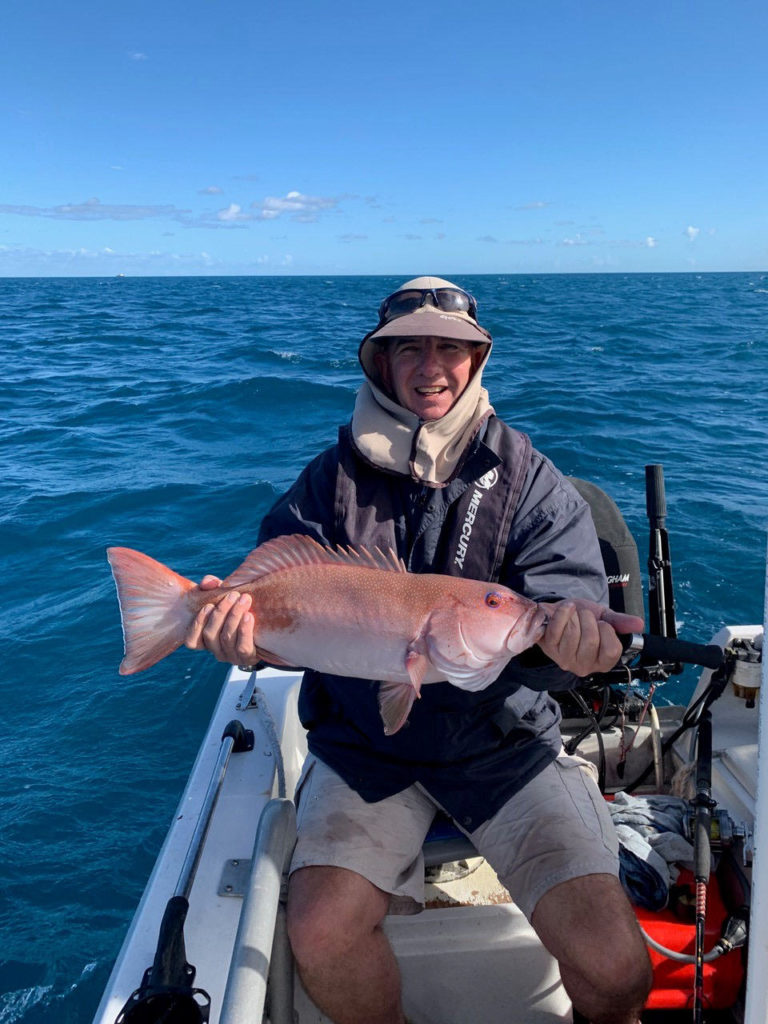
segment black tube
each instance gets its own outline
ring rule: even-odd
[[[190,905],[185,897],[175,896],[169,899],[161,923],[158,942],[149,980],[150,987],[175,986],[182,987],[191,984],[194,978],[194,968],[190,968],[187,962],[184,937],[184,925]]]
[[[723,650],[718,645],[704,645],[692,643],[667,636],[658,636],[651,634],[618,634],[626,653],[641,653],[646,658],[663,662],[681,662],[717,670],[723,663],[725,658]]]
[[[663,526],[667,513],[664,482],[663,466],[659,464],[650,464],[645,466],[646,480],[646,502],[647,516],[654,526],[658,520],[658,525]]]
[[[575,702],[579,705],[589,724],[576,736],[571,738],[565,745],[567,754],[574,754],[580,743],[592,732],[595,732],[599,753],[598,776],[598,783],[601,793],[605,793],[606,783],[606,774],[607,766],[606,761],[605,744],[599,722],[586,701],[578,691],[574,690],[571,695]]]
[[[711,832],[711,812],[714,805],[711,795],[712,739],[711,711],[707,709],[702,714],[699,722],[697,743],[696,784],[695,804],[696,808],[694,842],[694,874],[697,881],[708,882],[711,866],[710,836]]]
[[[146,971],[140,987],[132,993],[116,1020],[116,1024],[208,1024],[210,1011],[210,998],[204,990],[192,988],[196,969],[187,962],[183,929],[189,906],[188,901],[182,895],[169,898],[163,917],[153,964]]]
[[[221,738],[223,740],[228,737],[233,739],[232,753],[248,752],[252,750],[254,745],[254,735],[252,730],[245,729],[241,722],[237,719],[233,719],[228,723],[223,732]]]

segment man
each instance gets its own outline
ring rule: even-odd
[[[650,964],[636,921],[618,881],[617,842],[590,765],[562,752],[557,705],[546,691],[573,687],[580,676],[612,668],[622,654],[616,631],[637,631],[642,621],[607,609],[607,582],[587,505],[526,437],[496,418],[480,379],[492,345],[469,293],[440,278],[419,278],[404,284],[380,306],[378,325],[361,342],[359,356],[365,375],[350,424],[341,429],[338,442],[315,459],[263,520],[259,541],[300,531],[324,543],[392,547],[413,572],[436,572],[500,582],[542,603],[550,618],[539,646],[511,660],[493,683],[473,693],[442,682],[424,688],[405,725],[395,736],[384,736],[378,712],[376,680],[363,685],[315,672],[305,673],[299,708],[311,751],[297,793],[299,836],[292,864],[288,906],[289,935],[303,983],[317,1005],[337,1024],[403,1024],[398,969],[380,923],[389,911],[416,912],[423,901],[422,842],[438,806],[447,811],[491,864],[560,966],[562,980],[577,1010],[596,1024],[635,1024],[650,988]],[[232,602],[202,609],[186,640],[191,648],[207,648],[223,661],[244,665],[258,660],[249,598],[233,595]]]

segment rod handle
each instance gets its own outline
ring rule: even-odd
[[[665,662],[690,664],[712,669],[719,669],[726,658],[723,651],[718,645],[703,645],[668,637],[659,636],[652,634],[618,634],[625,653],[634,654],[641,654],[650,659]]]
[[[650,464],[645,466],[646,486],[646,500],[647,516],[652,523],[658,520],[662,522],[666,517],[667,513],[663,466],[659,464]]]

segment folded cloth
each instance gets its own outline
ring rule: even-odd
[[[648,841],[654,851],[662,857],[670,866],[678,864],[689,869],[693,869],[694,849],[691,843],[682,836],[668,832],[654,836],[648,837]],[[677,871],[671,869],[672,881],[677,879]]]
[[[670,881],[670,875],[666,861],[654,851],[648,842],[628,825],[617,825],[616,830],[619,841],[620,881],[631,902],[636,905],[652,911],[663,908],[667,903]]]
[[[643,835],[650,835],[662,832],[672,832],[684,836],[684,822],[689,802],[681,798],[664,795],[653,795],[637,797],[619,791],[608,806],[615,824],[627,824]]]
[[[677,879],[678,873],[675,863],[690,863],[693,857],[693,847],[684,837],[684,822],[689,803],[681,798],[662,795],[635,797],[625,793],[618,793],[608,805],[620,844],[620,880],[631,901],[635,904],[650,910],[658,910],[666,905],[670,884]]]

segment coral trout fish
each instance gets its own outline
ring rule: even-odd
[[[125,675],[145,670],[181,646],[198,611],[206,604],[217,604],[232,590],[251,595],[255,645],[265,661],[284,667],[302,667],[332,674],[380,681],[379,706],[386,735],[392,735],[404,724],[422,685],[445,680],[464,690],[480,690],[495,680],[510,658],[538,641],[542,637],[548,616],[536,603],[499,584],[434,574],[414,574],[390,551],[324,547],[305,535],[279,537],[256,548],[217,589],[205,590],[139,551],[113,546],[107,553],[117,587],[126,651],[119,672]]]

